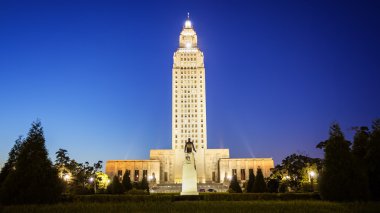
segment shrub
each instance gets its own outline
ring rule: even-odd
[[[262,171],[259,167],[257,170],[257,173],[253,188],[253,192],[259,193],[266,192],[267,190],[266,185]]]
[[[235,174],[232,179],[230,184],[228,192],[229,191],[231,193],[242,193],[242,190],[237,180],[237,176]]]

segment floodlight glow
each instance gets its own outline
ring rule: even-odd
[[[186,44],[186,48],[191,48],[191,46],[192,46],[190,42],[187,42]]]
[[[94,180],[94,178],[92,177],[88,180],[92,183]]]
[[[312,171],[309,173],[311,177],[314,177],[315,176],[315,172],[313,171]]]
[[[228,175],[227,178],[229,180],[233,179],[232,178],[231,175]]]

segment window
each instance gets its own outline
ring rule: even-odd
[[[245,173],[245,169],[241,169],[241,180],[246,180]]]
[[[126,173],[129,178],[130,176],[131,171],[130,170],[126,170]]]
[[[215,182],[216,180],[216,175],[214,170],[212,173],[212,181]]]
[[[166,172],[164,172],[164,181],[167,182],[168,180],[168,173]]]
[[[134,181],[137,181],[135,182],[139,181],[139,170],[135,170]]]
[[[233,177],[235,175],[237,175],[237,170],[236,169],[232,169],[232,173]]]
[[[143,170],[143,177],[147,178],[147,170]]]
[[[122,170],[118,170],[118,176],[119,178],[122,177]]]

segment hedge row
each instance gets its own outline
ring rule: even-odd
[[[98,203],[111,202],[167,202],[196,200],[213,201],[241,201],[264,200],[320,200],[320,197],[318,193],[246,193],[240,194],[218,193],[213,193],[207,194],[201,194],[197,196],[183,196],[171,194],[164,194],[142,195],[128,195],[130,194],[116,195],[101,194],[95,195],[79,195],[73,196],[67,195],[63,197],[62,202],[94,202]]]

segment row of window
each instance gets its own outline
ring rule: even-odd
[[[198,104],[181,104],[181,107],[184,108],[197,108],[198,106]],[[176,105],[175,103],[175,107],[178,107],[177,103]],[[203,107],[203,104],[201,104],[200,107]]]
[[[181,129],[181,133],[191,133],[189,129],[189,131],[186,129]],[[175,128],[178,128],[178,126],[179,125],[175,124]],[[196,129],[198,127],[196,123],[195,126]],[[203,128],[203,124],[201,124],[201,128]]]
[[[182,135],[180,136],[182,137],[193,138],[195,137],[193,133],[192,135],[186,135],[188,136],[184,135],[186,136]],[[201,138],[203,138],[203,134],[201,134]],[[179,137],[177,136],[179,135],[175,135],[175,138]],[[192,137],[190,137],[190,136],[191,136]],[[182,142],[182,141],[181,140],[181,142]]]
[[[198,129],[191,129],[191,133],[198,133]],[[203,129],[201,129],[201,133],[203,133]],[[190,129],[189,132],[190,134]],[[192,128],[194,128],[193,126]],[[195,125],[195,124],[194,123],[194,125]]]
[[[139,176],[140,170],[134,170],[134,178],[131,180],[135,181],[139,181]],[[123,172],[122,170],[118,170],[118,176],[120,180],[123,178]],[[148,173],[147,170],[142,170],[143,172],[143,177],[147,178]],[[131,177],[131,170],[126,170],[126,175],[131,178],[130,175]],[[153,172],[152,175],[154,179],[155,174]]]
[[[196,58],[192,58],[182,57],[181,56],[180,61],[196,61]]]
[[[181,66],[181,71],[179,72],[175,71],[175,73],[176,77],[179,73],[182,75],[191,75],[198,74],[202,74],[202,71],[204,70],[199,70],[199,72],[196,70],[191,69],[193,68],[186,68],[185,66],[184,70]]]
[[[196,120],[195,118],[194,122],[198,122],[197,118]],[[185,120],[181,119],[181,123],[183,123],[183,121]],[[191,124],[192,126],[191,127],[194,127],[195,124]],[[179,121],[176,119],[175,122],[176,123]],[[203,119],[201,119],[201,123],[203,123]],[[187,124],[185,124],[185,129],[187,126]],[[190,120],[188,121],[190,122]],[[189,125],[190,128],[190,124]],[[183,126],[182,125],[182,127],[183,127]]]
[[[188,118],[186,117],[192,118],[196,117],[197,119],[198,115],[199,114],[181,114],[181,116],[179,117],[184,118]],[[178,118],[178,115],[175,115],[175,118]],[[202,115],[200,115],[200,117],[205,117]]]
[[[183,94],[180,96],[176,94],[175,97],[176,98],[184,98],[182,99],[190,98],[194,98],[194,96],[190,94]],[[200,94],[200,98],[203,98],[202,94],[201,96]],[[197,98],[196,94],[195,97],[196,98]]]
[[[180,56],[196,56],[196,53],[179,53]]]
[[[245,169],[241,169],[240,172],[240,180],[246,180],[246,174]],[[233,176],[237,175],[237,171],[236,169],[232,169],[232,174]],[[250,173],[252,172],[253,174],[253,169],[249,169],[249,173]]]
[[[193,113],[193,112],[197,113],[197,109],[186,109],[188,110],[184,109],[181,109],[181,113]],[[175,113],[178,113],[178,109],[175,109]],[[203,109],[200,109],[200,113],[203,113]]]

